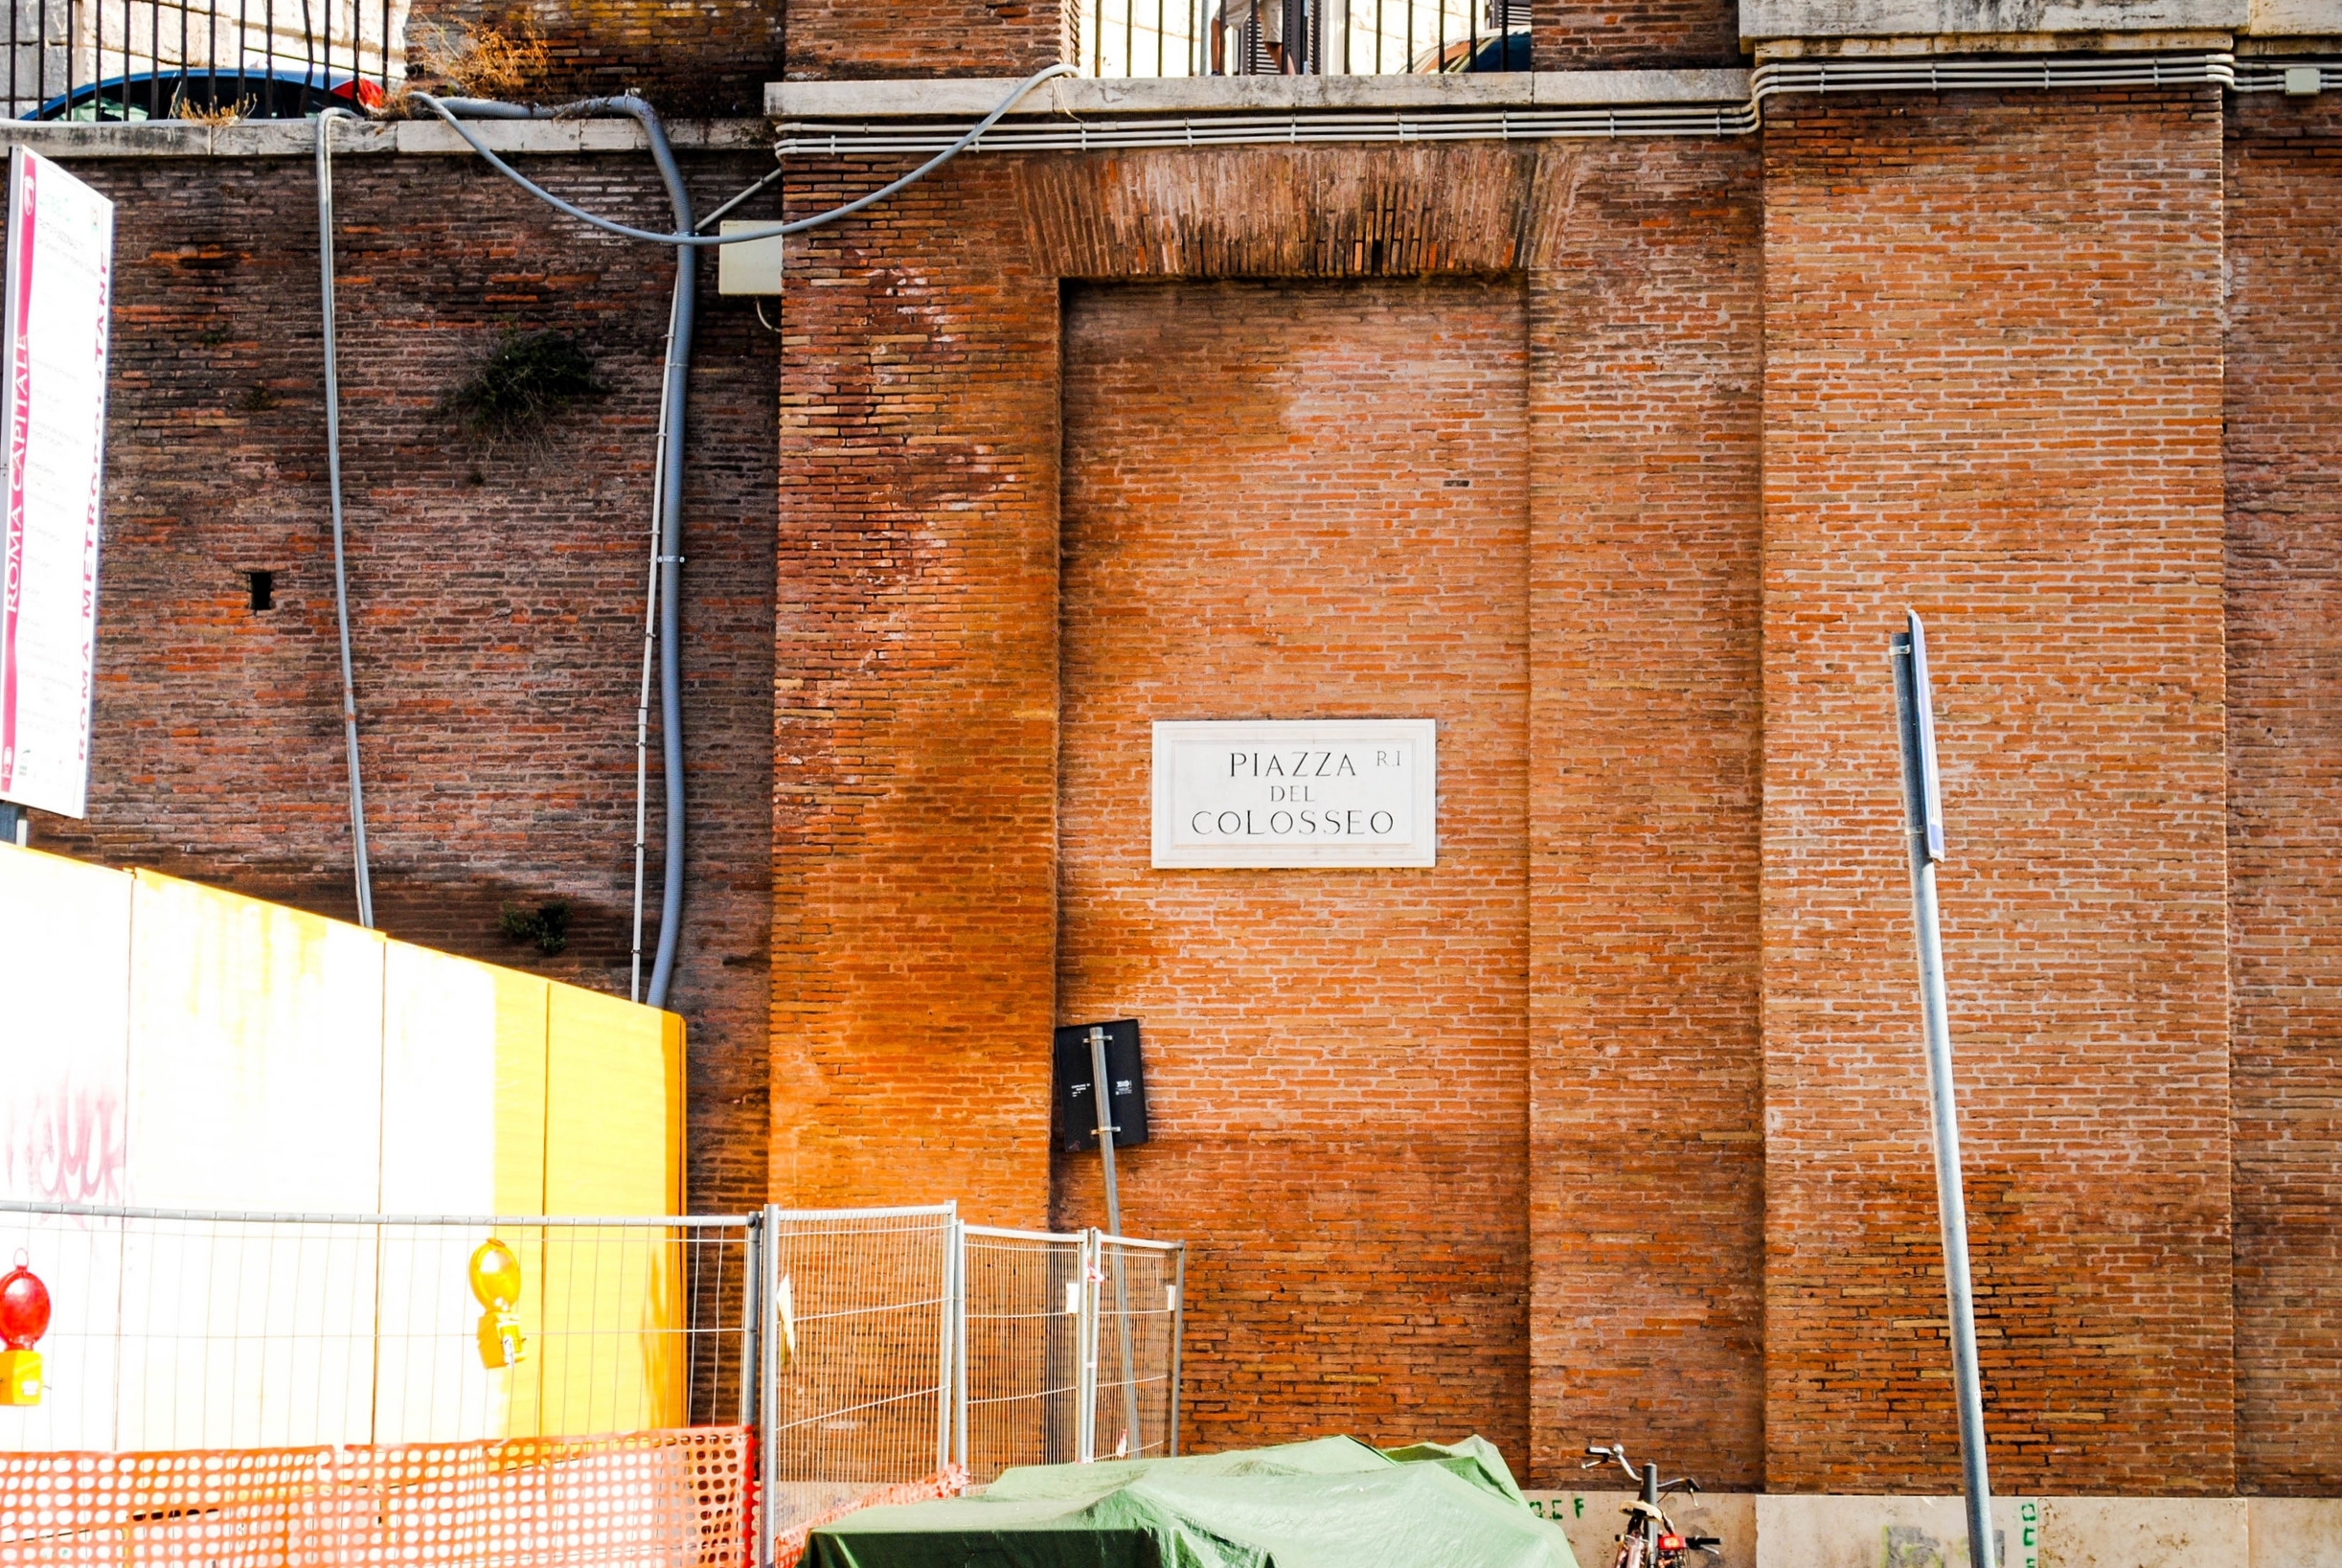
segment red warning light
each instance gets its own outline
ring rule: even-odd
[[[25,1255],[19,1252],[15,1268],[0,1279],[0,1405],[28,1406],[39,1404],[43,1386],[41,1359],[32,1347],[45,1332],[51,1320],[52,1303],[44,1284],[29,1270]]]
[[[16,1268],[0,1278],[0,1338],[10,1350],[30,1350],[47,1330],[53,1308],[46,1286],[26,1265],[21,1254]]]

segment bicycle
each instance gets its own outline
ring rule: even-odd
[[[1589,1445],[1585,1450],[1588,1460],[1580,1468],[1593,1469],[1613,1461],[1637,1482],[1640,1496],[1624,1511],[1628,1521],[1627,1530],[1620,1535],[1612,1568],[1687,1568],[1694,1551],[1720,1557],[1720,1537],[1686,1535],[1678,1531],[1660,1507],[1661,1496],[1674,1491],[1696,1495],[1700,1488],[1689,1476],[1661,1482],[1657,1465],[1635,1466],[1628,1461],[1623,1443],[1605,1445]]]

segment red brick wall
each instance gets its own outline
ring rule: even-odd
[[[1193,1442],[1209,1448],[1348,1431],[1373,1442],[1477,1429],[1517,1457],[1525,1446],[1527,999],[1527,346],[1519,284],[1476,281],[1115,285],[1072,292],[1066,306],[1058,1021],[1138,1015],[1145,1025],[1153,1142],[1119,1162],[1126,1226],[1190,1239],[1186,1409]],[[1150,724],[1153,720],[1258,717],[1433,717],[1440,725],[1439,866],[1413,870],[1158,871],[1149,868]],[[1104,1222],[1095,1156],[1059,1156],[1055,1218],[1060,1227]]]
[[[1504,273],[1531,267],[1568,217],[1570,182],[1581,157],[1578,148],[1487,141],[1407,146],[1256,147],[1147,151],[1027,160],[1017,186],[1029,246],[1036,262],[1068,279],[1326,278]]]
[[[1738,5],[1731,0],[1532,0],[1532,47],[1535,69],[1540,71],[1745,65],[1739,43]]]
[[[930,1201],[957,1195],[982,1219],[1036,1225],[1048,1214],[1048,1032],[1057,1009],[1059,278],[1256,272],[1345,274],[1508,267],[1536,235],[1527,199],[1551,182],[1535,149],[1484,146],[1451,148],[1275,149],[1191,157],[1175,152],[1050,160],[969,158],[876,209],[793,243],[784,299],[777,677],[773,1193],[785,1203]],[[787,181],[789,212],[808,214],[885,181],[902,166],[808,160]]]
[[[1534,1469],[1545,1484],[1570,1487],[1586,1443],[1619,1441],[1711,1486],[1751,1488],[1762,1479],[1763,1158],[1758,1011],[1759,524],[1757,454],[1760,327],[1757,149],[1667,145],[1602,148],[1572,168],[1564,197],[1572,216],[1531,278],[1533,453],[1532,959]]]
[[[2236,108],[2224,172],[2211,99],[2035,94],[1776,102],[1757,144],[1261,148],[966,164],[791,251],[786,367],[743,303],[705,305],[689,544],[694,857],[679,1004],[692,1020],[694,1203],[964,1198],[977,1218],[1049,1218],[1048,1025],[1125,1010],[1148,1017],[1165,1135],[1130,1163],[1131,1223],[1195,1241],[1190,1440],[1478,1425],[1557,1483],[1582,1439],[1619,1436],[1720,1484],[1853,1490],[1948,1488],[1955,1477],[1883,642],[1906,601],[1932,617],[1954,851],[1943,880],[1997,1474],[2011,1490],[2331,1492],[2337,1431],[2330,898],[2334,631],[2336,110],[2268,99]],[[357,647],[380,911],[396,934],[623,990],[644,514],[666,263],[565,227],[459,162],[353,159],[342,170],[345,383]],[[87,826],[38,819],[38,843],[349,911],[306,164],[80,163],[124,203],[95,806]],[[1450,859],[1396,906],[1359,891],[1416,875],[1147,874],[1135,829],[1083,826],[1132,790],[1135,730],[1158,699],[1387,705],[1390,690],[1465,714],[1449,753]],[[440,407],[506,325],[584,334],[612,391],[534,444],[483,452]],[[1440,529],[1401,597],[1382,557],[1323,558],[1279,520],[1303,508],[1378,517],[1391,473],[1442,467],[1443,441],[1471,453],[1473,489],[1424,492]],[[1419,958],[1397,974],[1342,949],[1213,949],[1197,887],[1274,922],[1332,885],[1335,929]],[[546,162],[584,200],[656,222],[663,204],[637,161]],[[575,906],[570,951],[546,960],[497,936],[499,906],[556,898]],[[1292,1108],[1262,1090],[1287,1015],[1330,1021]],[[1189,688],[1146,692],[1124,619],[1196,650]],[[799,168],[793,212],[868,188],[900,166]],[[1272,599],[1301,641],[1230,648],[1200,633]],[[1249,551],[1237,577],[1181,553],[1206,521]],[[692,161],[704,198],[762,171],[748,155]],[[1088,1161],[1062,1166],[1056,1216],[1094,1215]],[[1262,450],[1271,402],[1315,444]],[[252,568],[277,570],[280,609],[243,606]]]
[[[2342,117],[2330,96],[2312,101],[2237,99],[2228,147],[2227,539],[2229,824],[2240,1483],[2250,1491],[2319,1495],[2342,1491],[2342,938],[2333,910],[2339,832],[2332,796],[2342,766]]]
[[[1930,616],[1951,853],[1941,882],[1996,1482],[2012,1491],[2225,1492],[2233,1484],[2222,625],[2219,99],[2210,94],[2095,99],[2066,94],[1776,102],[1765,133],[1763,1011],[1767,1190],[1766,1482],[1781,1490],[1944,1489],[1957,1485],[1885,642],[1904,603]]]
[[[816,232],[789,258],[781,394],[781,507],[776,669],[776,860],[772,1032],[775,1200],[805,1205],[964,1200],[969,1218],[1025,1226],[1041,1222],[1047,1208],[1048,1038],[1053,1015],[1057,717],[1057,284],[1031,267],[1014,212],[1013,164],[969,158],[855,221]],[[889,177],[873,169],[828,165],[789,179],[790,213],[815,211]]]
[[[635,717],[656,396],[671,271],[655,252],[581,233],[493,176],[454,159],[376,159],[337,165],[340,334],[352,635],[377,920],[394,936],[626,992]],[[86,824],[36,817],[34,842],[113,864],[140,864],[349,919],[353,913],[326,480],[313,176],[307,162],[139,160],[72,166],[120,204],[92,803]],[[686,525],[686,732],[693,804],[686,927],[673,1001],[691,1027],[691,1197],[702,1207],[760,1201],[764,1188],[773,348],[744,305],[706,299],[700,323]],[[508,327],[561,329],[588,344],[608,395],[556,421],[539,440],[485,451],[440,406]],[[659,223],[667,208],[647,158],[571,160],[545,172],[588,206]],[[501,905],[570,902],[569,948],[550,958],[499,935]],[[736,156],[691,161],[701,191],[738,189],[760,160]],[[276,609],[252,612],[245,572],[276,571]],[[661,852],[654,836],[649,864],[653,943]]]
[[[466,33],[491,29],[519,39],[533,33],[545,49],[544,68],[508,97],[539,102],[630,92],[646,96],[669,118],[762,116],[764,83],[779,79],[783,69],[783,8],[779,0],[563,0],[557,5],[516,5],[508,0],[416,0],[404,34],[411,72],[420,84],[429,80],[433,49],[460,44]]]
[[[790,80],[861,80],[898,77],[1023,77],[1057,61],[1073,57],[1067,0],[954,0],[947,4],[868,3],[864,0],[790,0],[785,12],[785,75]]]

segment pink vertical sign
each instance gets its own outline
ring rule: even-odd
[[[0,584],[0,799],[78,818],[85,814],[92,710],[113,218],[113,203],[50,162],[19,147],[11,149],[4,314],[0,314],[0,340],[6,347],[5,408],[0,413],[7,434],[5,579]]]

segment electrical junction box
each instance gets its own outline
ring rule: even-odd
[[[1059,1148],[1071,1152],[1097,1149],[1099,1139],[1090,1033],[1093,1028],[1103,1030],[1107,1077],[1111,1085],[1110,1119],[1118,1149],[1148,1141],[1148,1110],[1143,1078],[1138,1019],[1124,1019],[1101,1024],[1065,1026],[1055,1030],[1054,1083]]]
[[[778,296],[782,291],[784,239],[779,237],[718,246],[718,293],[725,296]],[[718,231],[724,235],[773,228],[781,219],[770,218],[751,220],[723,220]]]

